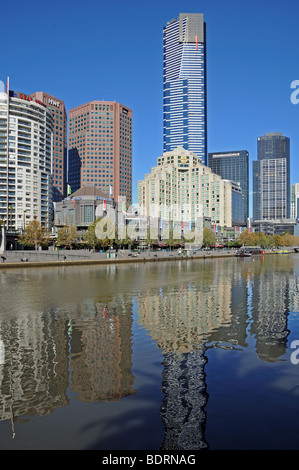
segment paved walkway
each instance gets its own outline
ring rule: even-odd
[[[6,251],[0,258],[0,268],[44,266],[95,264],[108,264],[130,262],[144,262],[165,261],[189,259],[205,259],[223,257],[235,256],[237,249],[223,250],[218,250],[200,250],[193,252],[192,250],[183,252],[179,250],[167,251],[150,251],[146,250],[138,252],[132,252],[129,250],[120,250],[116,253],[112,251],[110,255],[106,252],[102,253],[85,250],[63,250],[23,251]],[[273,254],[274,250],[265,250],[266,254]],[[291,248],[287,250],[290,254],[295,251]]]

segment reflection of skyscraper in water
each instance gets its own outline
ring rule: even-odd
[[[299,312],[299,271],[298,269],[296,273],[296,268],[294,271],[294,276],[290,276],[289,281],[289,300],[290,310],[291,310],[295,312]]]
[[[208,399],[205,377],[204,367],[206,363],[205,352],[205,348],[202,347],[187,353],[180,354],[173,352],[169,352],[164,355],[164,370],[162,374],[162,389],[164,396],[161,407],[161,418],[165,429],[164,440],[160,450],[198,450],[207,448],[208,445],[205,439],[206,414],[205,409]]]
[[[252,317],[253,319],[250,332],[256,336],[256,351],[259,358],[268,361],[276,361],[285,353],[289,331],[287,328],[287,321],[289,313],[289,304],[290,298],[289,294],[290,288],[290,275],[293,270],[293,265],[289,259],[277,256],[272,262],[276,264],[275,268],[271,263],[266,263],[263,267],[259,265],[257,274],[254,278],[252,285]]]
[[[247,302],[248,296],[248,282],[246,282],[250,277],[250,271],[247,263],[238,263],[238,269],[233,272],[229,273],[229,281],[230,285],[226,287],[229,295],[230,324],[224,323],[215,330],[210,333],[209,338],[209,342],[216,345],[220,342],[245,347],[247,346],[247,334],[248,312],[248,306]]]
[[[161,289],[159,293],[148,296],[140,297],[138,302],[139,308],[139,321],[148,329],[160,348],[165,352],[179,351],[180,352],[190,352],[200,344],[202,344],[209,338],[213,331],[217,331],[222,326],[230,325],[231,321],[231,282],[229,277],[225,284],[220,285],[214,290],[213,286],[197,289],[192,286],[186,285],[182,285],[180,289],[175,292],[171,289]]]
[[[136,392],[133,388],[134,377],[131,371],[132,365],[132,344],[131,340],[132,318],[132,303],[125,301],[127,313],[123,313],[120,306],[108,305],[107,312],[103,313],[104,304],[94,304],[80,306],[84,312],[74,319],[74,325],[70,341],[71,349],[72,389],[78,393],[78,398],[84,401],[117,400]],[[94,315],[86,314],[89,309]]]
[[[125,305],[126,312],[119,306],[109,306],[107,316],[102,315],[103,305],[92,304],[84,305],[70,315],[70,311],[51,309],[39,312],[40,304],[35,300],[40,293],[39,284],[36,278],[30,289],[32,294],[24,306],[21,289],[15,293],[13,314],[11,314],[10,296],[1,299],[0,322],[0,421],[10,420],[13,425],[25,416],[46,415],[68,404],[67,392],[70,380],[72,390],[77,393],[79,399],[86,401],[105,400],[116,400],[133,393],[134,376],[131,371],[132,365],[131,318],[132,302],[125,299],[119,305]],[[71,380],[69,376],[69,364],[71,371]]]
[[[7,314],[6,306],[3,302],[0,321],[3,346],[5,352],[3,364],[0,368],[2,372],[0,379],[0,420],[10,420],[13,425],[25,416],[45,415],[52,412],[57,408],[66,406],[68,402],[66,391],[67,387],[67,362],[64,358],[65,346],[65,338],[62,330],[56,331],[55,326],[55,311],[50,310],[37,315],[35,310],[37,305],[32,295],[32,304],[29,300],[26,305],[18,303],[18,294],[15,294],[15,315]]]
[[[205,374],[209,348],[231,349],[248,346],[248,327],[254,328],[251,310],[255,306],[250,304],[252,295],[256,294],[252,288],[258,278],[260,270],[264,271],[262,257],[248,263],[242,259],[220,260],[202,265],[200,270],[196,269],[182,272],[183,281],[180,286],[161,281],[160,288],[138,297],[139,321],[145,326],[164,354],[162,378],[162,390],[164,397],[162,401],[160,414],[164,429],[164,439],[161,447],[163,450],[204,449],[210,444],[205,439],[206,427],[206,413],[209,395],[208,378]],[[271,291],[272,277],[266,290]],[[277,274],[277,283],[280,273],[278,269]],[[269,273],[273,270],[270,264]],[[280,333],[280,325],[276,325]],[[163,266],[158,269],[163,271]]]
[[[205,273],[191,282],[186,281],[174,291],[173,286],[162,287],[151,295],[142,296],[138,299],[139,321],[143,323],[164,353],[162,380],[162,391],[164,395],[160,412],[164,430],[164,439],[161,449],[166,450],[191,450],[204,449],[208,447],[205,437],[206,414],[205,409],[208,399],[204,368],[207,361],[205,354],[206,348],[205,343],[212,337],[217,336],[217,331],[223,327],[224,330],[230,326],[232,320],[231,315],[231,288],[233,272],[226,270],[226,276],[223,276],[221,263],[216,266],[212,264],[207,266]],[[218,283],[218,275],[224,280]]]

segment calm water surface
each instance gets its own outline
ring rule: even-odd
[[[0,270],[0,449],[103,449],[107,450],[238,449],[299,449],[299,364],[293,363],[292,357],[299,358],[291,342],[299,339],[299,254],[240,258],[87,267],[69,267],[11,270]]]

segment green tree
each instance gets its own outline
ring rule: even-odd
[[[50,240],[49,235],[49,231],[42,226],[38,220],[34,219],[34,220],[30,221],[26,227],[25,232],[21,235],[19,237],[18,243],[31,247],[34,246],[36,251],[40,245],[48,245]]]
[[[216,241],[216,237],[215,234],[212,230],[207,227],[206,226],[203,230],[203,245],[206,246],[210,246],[215,245]]]
[[[169,247],[177,246],[182,241],[178,238],[174,238],[174,232],[173,228],[169,228],[168,239],[163,240],[163,243]]]
[[[255,246],[259,245],[260,241],[260,233],[249,233],[248,230],[243,230],[238,239],[238,243],[239,241],[240,245],[251,246]]]
[[[119,239],[121,240],[116,239],[117,244],[121,247],[122,247],[122,248],[127,246],[127,247],[133,243],[132,239],[126,235],[126,237],[124,238]]]
[[[101,240],[97,237],[96,232],[96,227],[97,223],[103,218],[98,218],[98,219],[94,221],[91,225],[89,225],[84,237],[84,238],[90,248],[91,247],[94,252],[96,248],[100,246],[101,246]]]
[[[248,231],[249,230],[244,230],[240,235],[238,239],[238,240],[241,245],[250,246],[252,242],[251,232],[250,234]]]
[[[107,249],[108,248],[112,245],[113,245],[113,241],[107,237],[104,238],[100,240],[100,244],[103,249]]]
[[[69,225],[71,226],[66,226],[61,228],[57,233],[57,240],[56,245],[59,246],[63,246],[68,247],[71,249],[73,245],[77,240],[77,230],[75,226],[73,225]]]
[[[260,233],[259,236],[259,241],[258,243],[261,248],[268,248],[272,246],[273,245],[273,241],[272,237],[267,235],[263,233]]]
[[[295,241],[295,237],[289,233],[287,232],[282,235],[282,241],[283,245],[281,246],[294,246],[296,244]]]
[[[147,228],[147,236],[145,241],[147,244],[148,245],[152,245],[158,243],[158,240],[156,239],[151,238],[150,236],[152,233],[151,234],[151,229],[149,228]],[[133,243],[133,239],[131,242]]]
[[[283,246],[283,237],[282,239],[281,235],[273,235],[273,245],[276,249],[277,248],[281,246]]]

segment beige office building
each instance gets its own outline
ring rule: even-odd
[[[244,200],[241,188],[237,183],[222,179],[219,175],[212,173],[210,168],[202,164],[201,160],[193,153],[178,146],[175,150],[163,153],[157,160],[157,166],[151,169],[151,173],[144,176],[144,180],[138,182],[138,203],[140,214],[164,220],[184,222],[188,224],[194,224],[199,217],[207,217],[211,219],[211,223],[215,225],[230,227],[234,225],[239,225],[242,220],[244,208]]]

